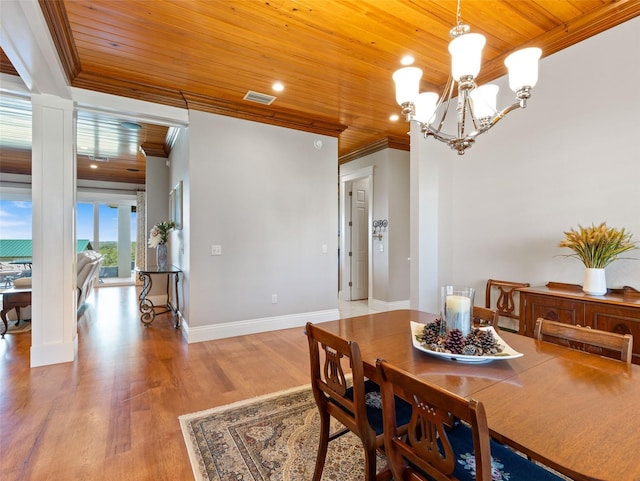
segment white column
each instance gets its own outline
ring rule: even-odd
[[[424,139],[417,124],[412,121],[411,126],[410,170],[410,248],[411,256],[410,279],[410,308],[435,313],[439,313],[440,294],[440,285],[451,283],[452,264],[451,259],[452,243],[451,234],[451,183],[452,161],[447,146],[431,138]]]
[[[93,241],[92,245],[94,250],[98,252],[100,251],[100,231],[99,224],[100,226],[99,217],[100,206],[98,202],[93,202]]]
[[[118,206],[118,277],[131,277],[131,253],[132,249],[131,236],[131,206]]]
[[[76,280],[75,194],[76,190],[76,159],[75,146],[76,128],[74,102],[50,95],[32,94],[32,156],[33,258],[31,367],[73,361],[77,353]]]

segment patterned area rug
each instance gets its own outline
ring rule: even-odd
[[[8,319],[8,329],[6,334],[15,334],[27,332],[31,331],[31,320],[21,320],[16,326],[16,321]],[[0,319],[0,334],[4,329],[4,325]]]
[[[317,409],[310,387],[305,386],[299,388],[179,417],[182,430],[189,454],[196,481],[298,481],[311,479],[314,469],[319,437],[319,418]],[[361,442],[354,434],[348,433],[330,443],[322,480],[357,481],[364,479],[364,456]],[[382,467],[385,463],[382,457],[377,464]],[[332,431],[341,426],[336,423]]]

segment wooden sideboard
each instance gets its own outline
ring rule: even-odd
[[[630,288],[612,290],[603,296],[590,296],[581,291],[581,287],[565,284],[551,283],[546,286],[519,289],[520,295],[520,318],[519,333],[532,337],[536,319],[540,317],[570,324],[577,324],[606,331],[632,334],[634,338],[633,347],[633,363],[640,364],[640,293]]]

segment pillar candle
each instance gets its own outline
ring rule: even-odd
[[[471,322],[470,314],[471,302],[470,298],[464,296],[454,295],[446,296],[446,321],[448,329],[458,329],[462,331],[463,335],[466,335],[470,332]]]

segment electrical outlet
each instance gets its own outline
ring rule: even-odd
[[[272,304],[277,304],[278,302],[278,298],[277,294],[272,294],[272,301],[271,299]]]
[[[222,254],[222,249],[221,245],[212,245],[211,251],[211,255],[214,256],[221,256]]]

